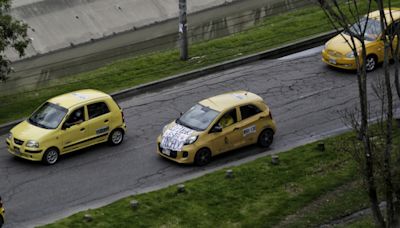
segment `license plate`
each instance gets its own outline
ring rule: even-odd
[[[21,154],[20,149],[18,147],[14,147],[14,151],[17,155]]]
[[[329,62],[332,64],[336,64],[336,61],[333,59],[329,59]]]
[[[170,156],[171,151],[167,149],[162,149],[162,153],[168,156]]]

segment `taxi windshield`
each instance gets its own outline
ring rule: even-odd
[[[47,102],[44,104],[38,109],[34,112],[28,120],[30,124],[43,128],[48,129],[54,129],[58,127],[61,122],[68,111],[67,109],[57,105]]]
[[[368,18],[368,24],[367,22],[367,18],[365,17],[361,19],[359,23],[357,23],[353,24],[350,28],[351,31],[356,34],[360,34],[363,29],[365,28],[365,35],[364,33],[365,40],[369,41],[373,41],[377,39],[381,33],[380,21],[370,18]],[[350,34],[345,33],[348,35]]]
[[[202,131],[208,128],[208,127],[218,115],[220,113],[208,107],[203,106],[199,104],[197,104],[194,106],[182,115],[176,122],[179,124],[198,131]]]

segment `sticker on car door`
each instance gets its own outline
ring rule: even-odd
[[[253,125],[248,127],[244,129],[243,130],[243,136],[246,137],[248,135],[256,132],[256,125]]]
[[[105,133],[109,131],[109,127],[107,126],[97,129],[96,130],[96,135],[99,135]]]

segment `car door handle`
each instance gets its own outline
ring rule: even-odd
[[[267,117],[265,116],[260,116],[259,119],[265,119]]]
[[[108,123],[110,121],[107,119],[103,121],[105,122],[103,123]]]
[[[84,131],[85,129],[86,128],[81,128],[80,131]]]
[[[238,127],[236,127],[232,130],[235,131],[241,129]]]

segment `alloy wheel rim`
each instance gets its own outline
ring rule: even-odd
[[[52,150],[47,154],[47,159],[48,163],[52,164],[56,162],[58,157],[58,155],[56,151]]]
[[[264,134],[264,138],[263,136],[265,144],[269,144],[271,140],[271,137],[269,133],[267,132],[265,133]]]
[[[366,68],[367,70],[371,70],[374,69],[375,63],[375,62],[374,58],[368,58],[366,62]]]
[[[207,162],[208,161],[208,157],[207,152],[203,152],[201,155],[201,160],[203,164]]]
[[[112,140],[114,144],[119,144],[122,140],[122,133],[119,131],[115,131],[112,136]]]

